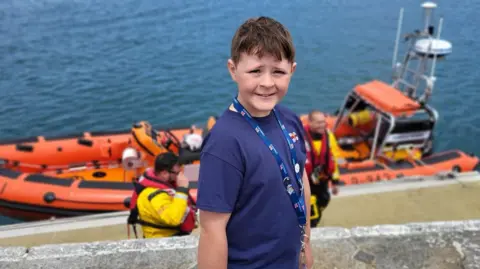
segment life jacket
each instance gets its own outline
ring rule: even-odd
[[[329,133],[327,129],[322,137],[322,141],[321,148],[319,154],[317,154],[314,148],[313,140],[310,133],[310,128],[307,124],[304,129],[306,134],[306,159],[305,168],[306,172],[309,177],[317,167],[321,167],[323,174],[330,176],[334,173],[335,169],[335,164],[333,156],[330,148]]]
[[[175,186],[166,182],[157,179],[154,174],[152,169],[147,169],[138,181],[133,181],[134,187],[130,201],[130,213],[127,221],[127,225],[132,225],[135,236],[138,238],[136,230],[136,224],[147,226],[159,229],[171,229],[180,231],[175,235],[186,235],[191,233],[196,226],[196,210],[195,203],[192,197],[187,192],[188,200],[188,209],[189,211],[183,223],[176,227],[170,226],[166,226],[154,223],[147,222],[139,218],[139,214],[137,204],[138,197],[142,191],[148,187],[156,188],[160,191],[167,192],[171,196],[175,196]]]

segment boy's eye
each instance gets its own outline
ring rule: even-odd
[[[249,73],[259,73],[262,71],[259,69],[256,69],[249,71]],[[274,73],[279,74],[286,74],[286,72],[281,70],[275,70]]]

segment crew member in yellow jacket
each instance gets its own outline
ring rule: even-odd
[[[320,222],[323,210],[328,206],[330,200],[329,183],[332,182],[332,192],[335,196],[338,192],[337,186],[341,183],[339,179],[340,175],[337,161],[338,155],[340,150],[335,137],[327,128],[324,113],[314,110],[308,115],[308,124],[304,125],[306,139],[307,159],[305,166],[306,171],[310,181],[311,194],[314,200],[311,221],[311,227],[315,227]],[[314,216],[316,212],[319,216]]]
[[[129,217],[128,223],[133,225],[136,234],[135,223],[141,224],[144,237],[149,238],[164,237],[186,235],[190,234],[197,225],[196,216],[196,211],[193,200],[188,193],[189,181],[180,171],[180,167],[178,163],[178,157],[174,154],[170,152],[160,154],[156,157],[155,162],[154,169],[147,169],[138,182],[134,182],[135,188],[131,200],[131,213]]]

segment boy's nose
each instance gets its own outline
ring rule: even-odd
[[[267,88],[275,86],[274,85],[274,81],[271,75],[269,74],[265,74],[262,79],[261,83],[261,87],[262,86]]]

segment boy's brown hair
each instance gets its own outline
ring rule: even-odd
[[[279,61],[285,58],[290,62],[293,63],[295,59],[295,49],[291,35],[287,29],[279,22],[272,18],[261,16],[246,20],[237,30],[232,40],[231,49],[231,58],[234,63],[237,64],[240,58],[241,53],[246,53],[250,55],[256,55],[261,58],[264,54],[269,54],[273,56]]]

